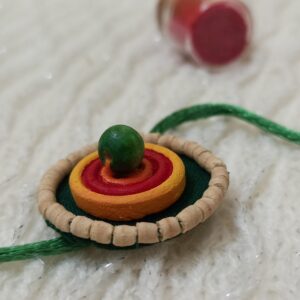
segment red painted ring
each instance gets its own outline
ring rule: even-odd
[[[131,184],[125,186],[121,184],[110,183],[103,180],[101,175],[101,171],[103,167],[100,160],[98,159],[93,160],[84,170],[81,176],[82,182],[86,187],[92,191],[100,194],[117,196],[130,195],[140,193],[151,189],[158,186],[168,178],[172,174],[173,168],[171,161],[167,157],[160,153],[156,152],[152,150],[146,149],[145,151],[144,158],[150,162],[152,167],[152,176],[143,181]]]

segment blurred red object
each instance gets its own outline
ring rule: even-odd
[[[178,47],[185,53],[193,57],[196,61],[212,65],[223,65],[233,61],[242,55],[249,44],[252,30],[252,25],[250,13],[247,7],[241,2],[237,0],[160,0],[158,6],[158,20],[161,31],[173,40]]]

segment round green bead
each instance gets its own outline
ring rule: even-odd
[[[144,143],[143,139],[139,133],[131,127],[124,125],[114,125],[106,130],[99,139],[98,148],[99,157],[104,165],[107,158],[111,160],[110,166],[113,172],[119,174],[128,173],[138,168],[141,163],[144,156]]]

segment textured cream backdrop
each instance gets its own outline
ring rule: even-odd
[[[155,1],[127,0],[118,1],[104,0],[52,0],[7,0],[1,1],[0,16],[0,184],[1,188],[0,233],[0,245],[5,246],[50,239],[58,235],[47,227],[36,209],[36,190],[41,176],[48,166],[71,151],[97,139],[105,128],[116,123],[126,123],[146,132],[163,116],[181,107],[197,103],[219,101],[238,104],[299,130],[300,96],[300,2],[296,0],[272,0],[248,1],[254,15],[255,31],[251,55],[236,64],[220,70],[210,71],[204,68],[197,68],[182,59],[159,35],[153,18]],[[299,147],[280,141],[238,121],[221,117],[182,126],[175,134],[203,143],[226,161],[231,173],[231,188],[222,207],[209,221],[186,235],[167,243],[135,251],[115,251],[89,249],[65,255],[0,265],[0,299],[190,299],[300,299],[300,201],[299,197],[300,159]]]

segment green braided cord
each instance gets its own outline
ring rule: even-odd
[[[69,240],[60,237],[54,239],[28,244],[18,246],[14,246],[2,248],[0,248],[0,262],[4,262],[22,260],[40,257],[43,256],[55,255],[64,253],[79,249],[86,247],[86,244]]]
[[[300,132],[294,131],[256,114],[252,112],[246,110],[241,107],[228,104],[216,103],[214,104],[202,104],[193,106],[179,110],[173,113],[166,117],[154,126],[151,132],[163,133],[185,122],[200,119],[221,115],[231,116],[243,120],[256,126],[267,132],[268,132],[277,136],[295,143],[300,143]]]
[[[156,132],[163,133],[170,129],[174,128],[185,122],[221,115],[225,115],[238,118],[254,125],[265,131],[287,140],[300,144],[300,132],[294,131],[240,107],[227,104],[205,104],[197,105],[182,109],[175,112],[165,118],[156,125],[154,127],[150,132]],[[86,247],[87,243],[83,243],[70,239],[60,238],[34,243],[24,245],[0,248],[0,262],[4,262],[28,259],[43,256],[54,255],[72,251]]]

